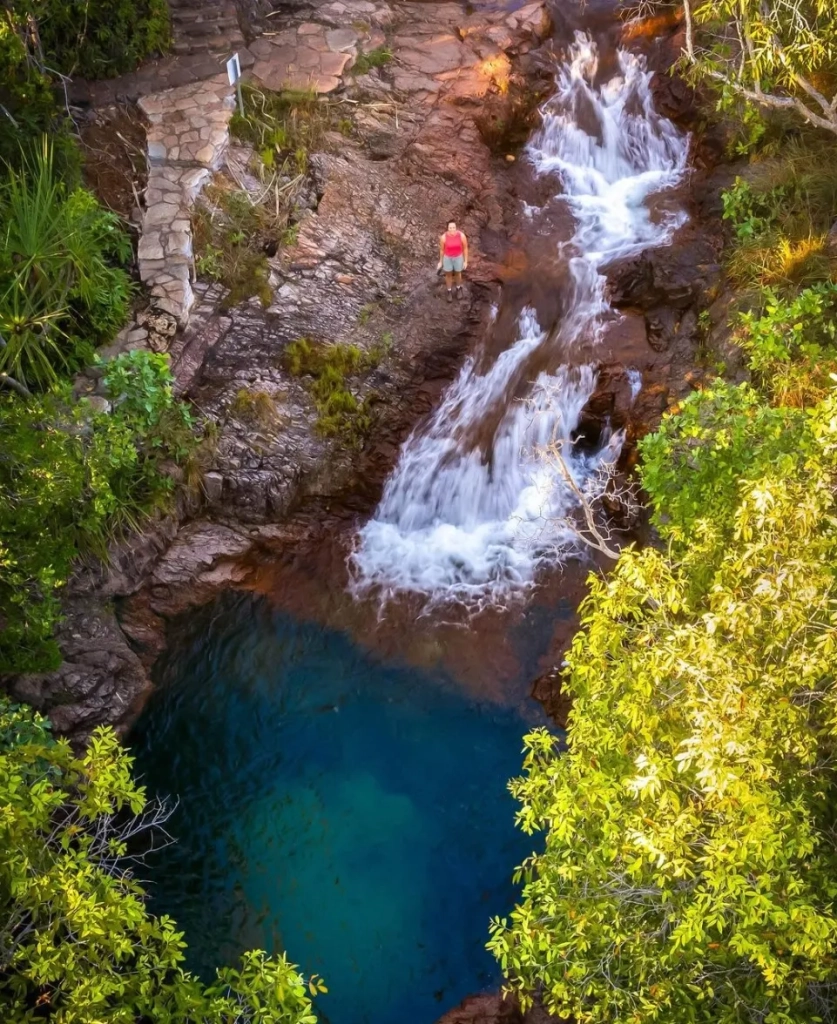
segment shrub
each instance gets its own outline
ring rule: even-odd
[[[779,155],[761,158],[749,168],[747,181],[739,177],[723,195],[724,217],[732,227],[734,239],[726,261],[732,279],[739,285],[779,286],[786,291],[834,278],[837,264],[828,252],[826,242],[837,208],[837,145],[803,135],[786,141]]]
[[[115,405],[113,413],[92,413],[85,403],[75,403],[67,387],[57,387],[27,402],[8,394],[0,398],[0,671],[12,672],[56,668],[60,658],[52,635],[59,615],[59,594],[70,573],[74,559],[88,552],[104,557],[109,539],[133,527],[157,509],[168,508],[174,493],[174,481],[160,469],[165,461],[187,462],[197,444],[189,411],[173,397],[166,357],[146,352],[131,352],[111,363],[105,378]]]
[[[245,112],[243,116],[236,111],[230,122],[230,131],[236,137],[254,145],[266,164],[289,173],[305,172],[307,164],[307,154],[319,146],[331,122],[331,108],[328,100],[321,100],[314,90],[287,90],[276,92],[260,89],[250,83],[243,83],[242,90]]]
[[[21,171],[8,168],[6,180],[0,183],[0,331],[5,344],[0,347],[0,369],[31,387],[46,387],[91,359],[93,344],[110,339],[126,320],[131,296],[130,278],[119,265],[131,257],[131,245],[116,216],[104,210],[92,194],[81,188],[67,189],[56,174],[51,147],[45,141],[36,159],[27,162]]]
[[[837,369],[837,350],[834,343],[837,336],[837,284],[823,283],[802,290],[792,299],[784,299],[771,290],[765,290],[760,311],[740,313],[737,319],[738,329],[736,337],[742,348],[749,353],[749,365],[763,389],[781,404],[804,405],[817,401],[824,397],[829,386],[831,374]]]
[[[53,740],[45,719],[0,697],[0,939],[0,1001],[4,1009],[4,1024],[26,1024],[46,1017],[57,1022],[83,1021],[119,1024],[129,1021],[176,1021],[180,1024],[267,1024],[316,1024],[309,995],[327,989],[318,976],[305,980],[284,955],[270,958],[258,951],[245,954],[239,969],[225,968],[206,986],[182,968],[184,941],[170,917],[153,917],[146,908],[146,895],[134,877],[127,843],[159,831],[166,818],[165,808],[150,804],[131,776],[132,763],[111,730],[97,729],[85,753],[75,757],[66,739]]]
[[[37,56],[29,36],[24,32],[22,22],[5,8],[4,17],[0,22],[0,164],[12,164],[19,167],[22,155],[31,156],[32,142],[48,132],[56,134],[60,154],[64,155],[74,149],[65,133],[59,131],[66,119],[57,106],[52,82],[46,73],[38,69],[36,62]],[[77,170],[78,161],[77,156],[74,163]]]
[[[168,5],[165,0],[86,0],[83,9],[67,0],[37,0],[26,5],[14,0],[13,7],[33,14],[36,19],[47,65],[66,75],[74,75],[92,79],[107,78],[132,70],[147,56],[164,51],[168,47],[170,36]]]
[[[266,244],[285,228],[286,214],[276,221],[274,211],[266,203],[254,204],[247,194],[220,187],[216,184],[207,189],[204,204],[197,207],[193,214],[194,243],[198,273],[224,285],[227,290],[223,306],[229,308],[255,295],[266,308],[273,298],[269,283],[269,266],[265,250]],[[210,209],[206,202],[214,204]]]

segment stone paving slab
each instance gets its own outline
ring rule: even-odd
[[[357,56],[366,31],[346,27],[330,29],[325,25],[312,22],[305,22],[300,25],[273,35],[264,35],[252,45],[255,61],[251,71],[253,78],[266,88],[277,91],[284,89],[313,90],[319,94],[329,94],[340,86],[341,77]]]

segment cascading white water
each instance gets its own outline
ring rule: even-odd
[[[672,124],[654,112],[644,60],[621,50],[618,54],[619,74],[597,87],[598,54],[594,42],[579,32],[566,62],[557,72],[557,91],[543,110],[543,124],[528,147],[529,156],[539,173],[558,172],[576,224],[572,239],[563,245],[570,280],[564,315],[557,333],[549,338],[529,307],[520,314],[518,340],[481,373],[475,357],[468,359],[431,420],[408,438],[374,517],[361,529],[350,563],[354,593],[377,592],[383,601],[397,592],[421,593],[432,605],[453,600],[474,606],[505,601],[534,584],[538,569],[559,559],[577,543],[565,520],[576,500],[557,466],[543,459],[540,450],[551,441],[564,442],[565,457],[576,482],[583,486],[602,459],[612,459],[623,442],[618,434],[605,439],[599,453],[585,456],[571,450],[571,435],[596,384],[594,368],[559,366],[536,377],[524,402],[514,400],[514,383],[535,351],[546,345],[557,361],[582,340],[598,340],[610,309],[604,295],[605,279],[598,269],[610,261],[666,242],[685,215],[668,211],[653,219],[644,202],[650,194],[675,184],[685,168],[688,143]],[[487,448],[480,427],[498,421]]]

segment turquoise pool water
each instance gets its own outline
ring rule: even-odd
[[[379,661],[341,634],[276,613],[261,597],[227,597],[180,629],[152,698],[130,738],[138,769],[152,794],[168,794],[180,801],[168,827],[178,843],[153,856],[147,868],[155,912],[172,914],[187,934],[190,966],[206,976],[251,947],[288,951],[291,960],[324,977],[330,992],[316,1001],[322,1017],[332,1024],[430,1024],[467,994],[498,985],[494,961],[484,949],[489,917],[509,911],[515,896],[510,873],[531,850],[533,841],[515,829],[506,781],[520,771],[522,738],[535,711],[476,702],[445,676]]]

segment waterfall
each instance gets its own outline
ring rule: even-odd
[[[618,455],[623,438],[617,433],[601,438],[599,450],[585,454],[572,448],[572,435],[596,383],[595,367],[567,365],[567,353],[600,337],[607,316],[614,316],[605,298],[605,279],[599,269],[610,261],[666,243],[686,216],[666,209],[652,216],[645,203],[649,195],[676,184],[685,169],[688,141],[672,124],[654,111],[644,59],[619,50],[617,75],[597,85],[598,52],[590,38],[579,32],[565,62],[556,73],[556,92],[542,110],[543,124],[528,145],[528,156],[539,174],[557,174],[576,225],[571,239],[561,245],[569,276],[563,318],[553,331],[540,326],[533,308],[520,313],[517,339],[488,366],[475,355],[468,359],[432,417],[407,439],[373,518],[361,530],[350,558],[351,588],[356,595],[374,592],[383,600],[403,592],[422,594],[430,605],[455,601],[474,607],[510,600],[533,585],[540,569],[556,564],[578,544],[566,521],[577,501],[558,467],[542,457],[543,446],[561,441],[568,467],[580,488],[593,481],[597,465]],[[550,356],[553,368],[530,381],[522,401],[516,396],[521,377],[535,354]]]

